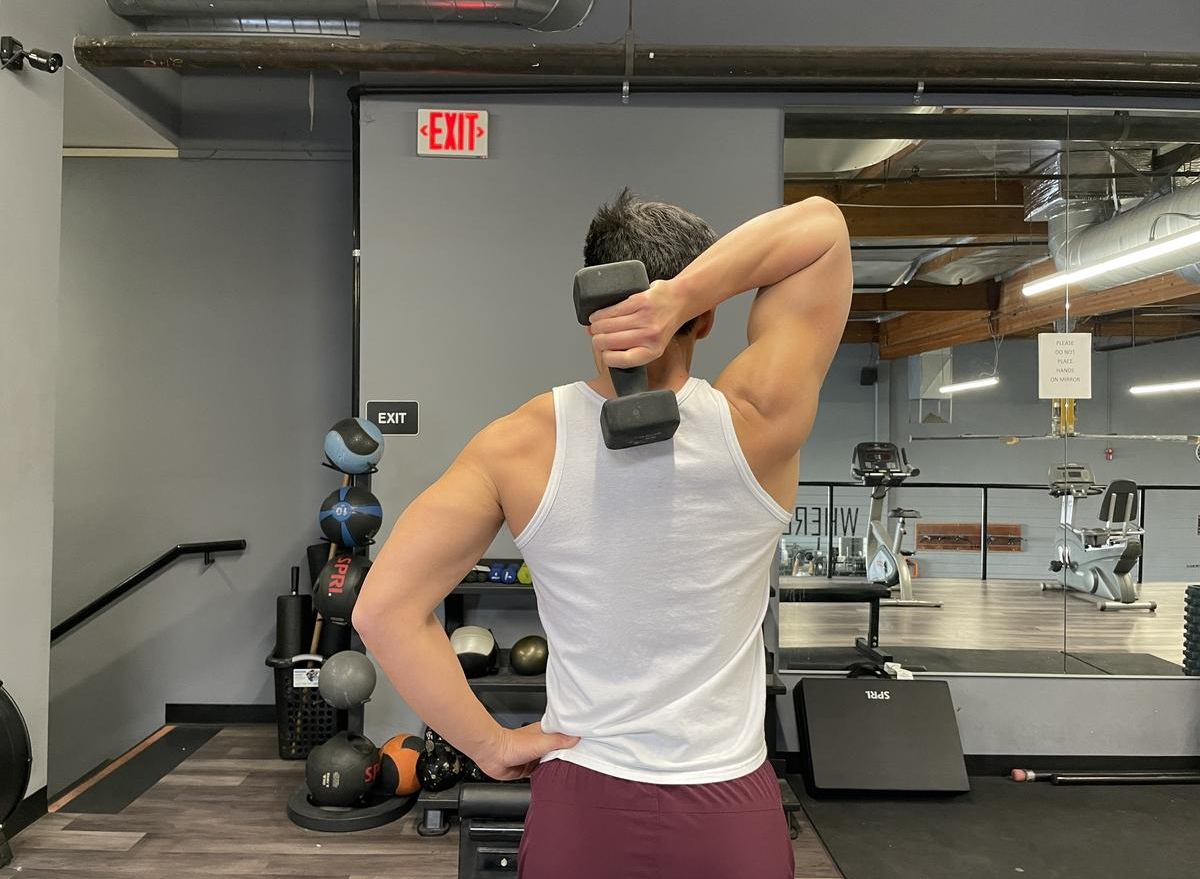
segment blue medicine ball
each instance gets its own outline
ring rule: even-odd
[[[379,463],[383,453],[383,436],[377,425],[363,418],[352,417],[339,420],[327,433],[324,442],[324,450],[327,460],[341,472],[354,475],[366,473]]]
[[[319,524],[324,534],[331,542],[344,547],[357,547],[367,545],[378,531],[382,522],[382,509],[379,501],[371,492],[361,487],[347,486],[339,489],[329,495],[322,504],[319,516]]]

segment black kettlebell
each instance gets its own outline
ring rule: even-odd
[[[471,758],[462,755],[460,758],[460,768],[461,770],[460,781],[464,783],[484,783],[493,781],[490,777],[485,774]]]
[[[418,757],[416,767],[417,775],[424,789],[433,792],[438,792],[447,790],[459,782],[461,774],[461,766],[458,754],[448,746],[435,746]]]
[[[306,764],[306,782],[312,802],[319,806],[351,806],[366,795],[378,777],[380,770],[380,753],[369,739],[355,733],[342,731],[309,753]]]

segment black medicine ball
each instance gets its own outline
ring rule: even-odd
[[[324,443],[324,449],[327,460],[341,472],[354,475],[366,473],[379,463],[384,449],[382,433],[377,425],[365,419],[352,417],[340,420],[328,431]]]
[[[451,634],[450,641],[467,678],[482,677],[495,672],[498,667],[498,648],[494,637],[488,629],[477,626],[461,626]]]
[[[322,568],[314,588],[313,602],[316,609],[324,618],[338,624],[349,625],[354,607],[371,565],[370,559],[343,550],[335,554]]]
[[[521,638],[514,644],[509,655],[510,663],[515,673],[522,675],[536,675],[545,673],[548,657],[548,645],[545,639],[536,635],[532,635]]]
[[[382,522],[382,508],[377,498],[365,488],[354,486],[344,486],[329,495],[322,504],[319,519],[320,526],[327,539],[341,547],[357,547],[366,545],[378,531]]]
[[[306,761],[306,783],[313,803],[320,806],[350,806],[364,796],[376,782],[380,771],[380,753],[371,741],[363,736],[349,732],[340,732],[323,744],[313,749]]]

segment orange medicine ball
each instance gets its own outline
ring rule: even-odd
[[[388,793],[400,796],[406,796],[416,793],[421,787],[416,768],[417,759],[425,750],[424,739],[414,735],[402,733],[391,738],[381,748],[381,760],[380,787]]]

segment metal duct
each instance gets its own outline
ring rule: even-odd
[[[1066,270],[1092,264],[1172,234],[1197,227],[1200,216],[1200,186],[1192,185],[1177,190],[1102,222],[1095,221],[1106,213],[1104,207],[1099,201],[1077,204],[1064,201],[1060,209],[1048,217],[1050,249],[1059,269]],[[1101,277],[1082,282],[1081,286],[1094,290],[1105,289],[1174,271],[1190,283],[1200,283],[1200,245],[1106,273]]]
[[[1046,222],[1048,250],[1060,272],[1080,268],[1197,225],[1200,220],[1200,185],[1186,186],[1168,194],[1146,200],[1146,188],[1163,181],[1152,177],[1153,152],[1139,149],[1121,151],[1126,162],[1144,172],[1144,176],[1112,180],[1098,179],[1106,173],[1111,174],[1110,154],[1102,150],[1070,148],[1038,168],[1050,177],[1033,183],[1025,189],[1025,219]],[[1117,270],[1078,284],[1089,290],[1101,290],[1175,271],[1190,283],[1200,283],[1200,246]],[[1137,206],[1116,214],[1113,204],[1138,199]]]
[[[76,36],[74,47],[77,60],[91,67],[163,67],[177,70],[222,69],[377,71],[431,75],[439,82],[458,75],[492,79],[501,75],[544,82],[551,76],[592,76],[577,86],[593,90],[611,86],[700,92],[733,89],[758,92],[858,88],[894,89],[1003,90],[1061,93],[1063,81],[1071,81],[1073,94],[1200,95],[1200,55],[996,49],[916,49],[912,48],[673,45],[629,43],[500,46],[338,39],[308,39],[243,36],[176,36],[142,33],[131,36]],[[1194,120],[1187,135],[1158,116],[1144,124],[1139,117],[1104,123],[1088,133],[1083,119],[1072,121],[1072,138],[1121,139],[1125,125],[1137,126],[1137,136],[1151,142],[1191,142],[1195,135]],[[975,114],[898,114],[889,115],[900,128],[914,121],[967,118]],[[858,125],[821,137],[869,137]],[[885,138],[922,139],[939,134],[891,131]],[[788,113],[785,122],[791,126],[795,114]]]
[[[591,11],[593,0],[107,0],[114,13],[127,18],[253,18],[310,19],[333,18],[392,21],[486,23],[512,24],[543,32],[567,30],[581,25]]]

